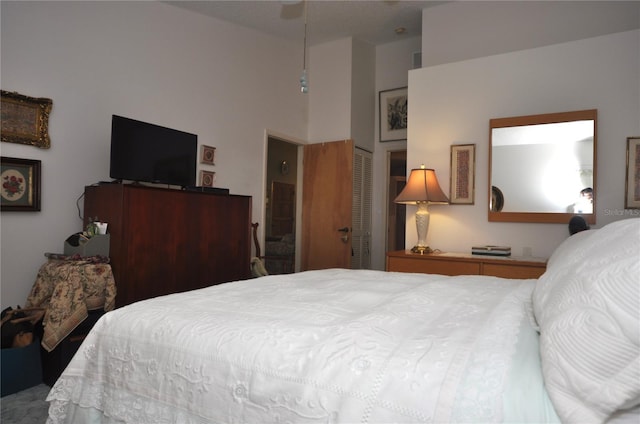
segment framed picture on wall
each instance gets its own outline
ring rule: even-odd
[[[49,115],[52,108],[52,100],[47,98],[36,98],[2,90],[1,93],[1,108],[2,110],[0,122],[1,130],[1,141],[15,143],[31,145],[45,149],[50,147],[50,141],[48,130]]]
[[[0,174],[1,185],[0,189],[1,211],[41,211],[40,201],[41,161],[35,160],[6,157],[1,157]]]
[[[625,209],[640,209],[640,137],[628,137],[627,140],[626,176],[625,193]]]
[[[203,145],[201,147],[201,158],[200,162],[203,164],[215,165],[215,152],[216,148],[211,146]]]
[[[201,170],[200,173],[200,186],[205,187],[213,187],[215,179],[215,172]]]
[[[379,138],[381,142],[403,140],[407,140],[407,123],[408,101],[408,91],[407,87],[398,88],[379,92]]]
[[[462,204],[473,205],[475,194],[475,144],[466,144],[464,145],[451,145],[451,152],[450,199],[450,204]]]

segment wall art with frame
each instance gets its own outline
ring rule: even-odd
[[[0,167],[0,205],[2,211],[41,211],[41,161],[37,160],[14,158],[2,156]]]
[[[379,92],[379,136],[380,142],[407,140],[408,91],[407,87],[398,88]]]
[[[202,170],[200,172],[200,186],[203,187],[212,187],[214,186],[215,176],[215,172]]]
[[[467,144],[463,145],[451,145],[450,202],[452,204],[462,204],[473,205],[475,197],[475,144]]]
[[[50,147],[50,140],[48,132],[48,127],[49,117],[52,107],[52,100],[47,98],[35,98],[12,92],[1,90],[1,115],[0,122],[1,132],[0,141],[7,142],[31,145],[46,149]]]
[[[201,147],[201,158],[200,163],[204,164],[215,165],[215,154],[216,148],[211,146],[203,145]]]
[[[625,191],[625,209],[640,209],[640,137],[628,137],[627,140],[626,176]]]

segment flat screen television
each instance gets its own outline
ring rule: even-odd
[[[197,135],[144,122],[124,117],[113,115],[112,121],[110,161],[110,177],[117,180],[129,180],[137,182],[144,182],[173,185],[184,187],[196,185]]]

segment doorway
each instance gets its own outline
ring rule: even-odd
[[[267,159],[265,211],[264,238],[264,259],[265,267],[270,274],[278,274],[293,273],[295,269],[296,247],[296,217],[298,162],[298,155],[299,145],[289,141],[269,135],[267,141]]]
[[[387,196],[388,200],[387,209],[387,251],[405,250],[406,230],[406,205],[402,204],[397,204],[393,201],[402,190],[406,184],[407,167],[406,150],[392,151],[388,153],[388,191]]]

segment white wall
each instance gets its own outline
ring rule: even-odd
[[[299,90],[301,46],[158,2],[23,2],[1,1],[1,88],[32,96],[54,99],[50,122],[51,149],[43,150],[30,146],[4,143],[0,146],[2,155],[42,160],[42,212],[3,212],[1,216],[1,307],[24,303],[46,252],[61,252],[67,236],[82,229],[75,204],[86,186],[109,178],[110,121],[113,113],[199,134],[199,143],[217,147],[215,167],[207,168],[217,173],[216,186],[229,188],[232,193],[253,196],[253,217],[257,221],[262,215],[263,184],[256,184],[264,175],[264,128],[306,140],[308,100]]]
[[[375,135],[375,148],[373,156],[373,171],[372,226],[373,230],[372,237],[372,269],[385,270],[386,261],[387,196],[388,152],[406,150],[407,146],[407,141],[379,142],[379,109],[378,92],[408,86],[408,72],[412,67],[412,54],[421,50],[421,36],[399,40],[395,42],[384,44],[376,47],[375,67],[376,71],[375,82],[375,115],[374,119]],[[409,109],[413,106],[409,100]]]
[[[351,81],[352,59],[352,38],[345,38],[335,41],[329,42],[314,46],[309,50],[309,126],[307,139],[313,142],[331,141],[351,138],[351,119],[352,89]]]
[[[374,150],[374,110],[375,50],[374,46],[359,40],[349,37],[313,46],[309,50],[309,132],[308,139],[312,142],[332,141],[352,138],[357,146],[369,151]]]
[[[351,77],[352,83],[351,126],[351,136],[354,140],[356,146],[373,153],[375,145],[374,132],[375,98],[375,47],[365,42],[353,39],[352,72]]]
[[[603,0],[599,1],[541,1],[529,0],[527,1],[461,1],[447,2],[423,10],[422,29],[422,66],[424,67],[539,47],[640,28],[640,2]]]
[[[476,143],[475,205],[432,206],[428,242],[431,247],[447,251],[468,252],[472,244],[491,244],[510,245],[514,254],[521,255],[524,247],[531,247],[535,256],[547,257],[560,242],[568,236],[567,224],[491,223],[487,221],[488,197],[488,152],[489,120],[493,118],[598,108],[597,185],[596,198],[597,228],[618,219],[640,216],[639,210],[624,210],[626,138],[640,134],[640,29],[543,47],[419,69],[409,72],[409,94],[408,169],[424,163],[435,169],[445,193],[449,191],[450,145]],[[417,240],[414,217],[415,211],[409,210],[407,216],[407,246],[413,246]]]

